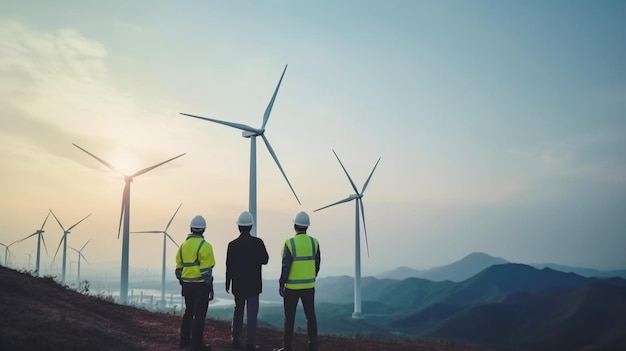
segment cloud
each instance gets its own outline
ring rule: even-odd
[[[13,141],[30,142],[49,152],[64,156],[71,151],[71,141],[96,150],[100,148],[127,150],[139,150],[143,155],[160,154],[157,158],[163,158],[161,151],[146,148],[159,134],[153,111],[148,111],[128,93],[118,88],[112,75],[113,70],[109,67],[107,50],[101,42],[87,38],[73,28],[62,28],[44,32],[34,29],[14,20],[0,20],[0,104],[4,117],[0,120],[1,132],[8,134]],[[5,138],[3,150],[13,149]]]
[[[106,135],[131,135],[134,128],[124,129],[118,128],[120,122],[132,118],[138,110],[131,96],[119,90],[112,82],[107,64],[107,51],[101,43],[86,38],[72,28],[64,28],[51,32],[41,32],[27,27],[19,22],[8,20],[1,20],[0,26],[0,88],[2,105],[10,106],[20,114],[19,118],[29,118],[60,126],[65,126],[75,133],[97,136]]]

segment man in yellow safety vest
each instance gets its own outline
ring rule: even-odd
[[[186,348],[191,346],[190,351],[210,350],[210,345],[204,343],[203,337],[205,321],[209,302],[214,297],[212,269],[215,265],[215,260],[211,244],[204,240],[203,234],[206,228],[206,222],[204,218],[198,215],[191,220],[190,227],[191,232],[179,249],[176,256],[176,265],[175,274],[182,287],[182,294],[185,300],[185,310],[181,324],[180,337],[180,348]]]
[[[299,301],[301,299],[307,323],[307,331],[310,351],[317,351],[317,324],[314,301],[315,287],[315,280],[319,271],[321,258],[318,240],[306,234],[311,220],[306,212],[298,212],[294,219],[294,229],[296,234],[291,238],[286,240],[282,249],[282,269],[279,281],[279,294],[284,298],[284,326],[283,347],[274,350],[279,351],[292,351],[292,342],[296,310]]]

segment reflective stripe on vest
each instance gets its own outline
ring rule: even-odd
[[[317,246],[314,238],[309,237],[311,244],[311,255],[303,256],[299,254],[309,254],[309,252],[303,253],[298,250],[295,238],[289,239],[289,248],[291,252],[293,260],[289,275],[285,285],[287,288],[296,290],[313,288],[315,285],[315,262],[317,250]]]
[[[195,261],[191,262],[185,262],[182,253],[182,245],[179,250],[179,254],[181,258],[181,263],[183,267],[189,267],[198,266],[200,265],[199,258],[199,253],[202,246],[203,246],[205,242],[206,241],[202,240],[201,241],[196,252],[196,257]]]

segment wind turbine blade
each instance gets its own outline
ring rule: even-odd
[[[17,240],[8,245],[8,247],[9,247],[19,242],[21,240]]]
[[[163,231],[134,231],[129,233],[151,233],[158,234],[163,233]]]
[[[86,216],[75,224],[73,225],[69,228],[68,229],[67,231],[69,231],[79,224],[83,221],[90,216],[92,215],[90,214]]]
[[[55,218],[57,222],[60,226],[64,232],[66,231],[64,227],[63,227],[61,223],[51,209],[50,210],[50,214],[51,212],[54,218]]]
[[[39,234],[36,232],[34,233],[29,235],[17,241],[18,243],[21,242],[22,242],[33,236]]]
[[[180,157],[184,156],[187,153],[184,153],[170,159],[157,164],[150,167],[145,168],[137,172],[130,176],[131,178],[134,177],[141,175],[153,169],[171,161]]]
[[[355,197],[349,197],[331,204],[317,209],[312,212],[316,212],[318,211],[329,207],[334,206],[338,204],[345,203],[353,200],[357,198]]]
[[[89,152],[76,144],[72,143],[72,145],[73,145],[84,152],[91,156],[100,162],[108,168],[113,171],[121,175],[123,175],[123,173],[116,169],[114,166],[100,158]]]
[[[191,117],[208,121],[224,125],[245,131],[251,132],[254,133],[259,133],[259,130],[255,128],[251,127],[247,125],[231,122],[225,121],[194,115],[184,113],[180,113],[180,114]]]
[[[79,252],[80,257],[82,257],[82,258],[85,262],[89,264],[89,263],[86,258],[83,254]]]
[[[51,211],[49,209],[49,211],[40,229],[41,230],[43,230],[44,225],[45,227],[45,223],[46,223]]]
[[[165,229],[166,232],[167,230],[171,224],[174,218],[182,205],[182,201],[181,203],[178,207],[174,214],[168,223]]]
[[[355,193],[359,194],[358,190],[355,184],[348,173],[343,164],[334,150],[334,149],[332,150],[339,162],[341,166],[348,178]]]
[[[364,184],[363,188],[361,192],[362,195],[364,193],[367,186],[378,164],[381,158],[379,156],[379,158],[376,163],[369,176]]]
[[[119,223],[118,228],[118,235],[117,237],[119,241],[119,239],[121,231],[122,222],[123,218],[126,208],[125,209],[126,203],[126,198],[127,190],[126,188],[130,186],[130,182],[126,182],[125,187],[123,192],[123,196],[121,210]]]
[[[79,251],[79,252],[83,250],[87,245],[90,241],[92,239],[89,240],[83,245]]]
[[[281,76],[277,86],[269,103],[264,114],[263,122],[262,125],[261,129],[264,129],[266,125],[270,115],[276,97],[286,70],[287,69],[287,65],[286,65]]]
[[[64,235],[61,239],[53,257],[53,260],[55,260],[61,245],[63,242],[63,238],[65,237],[65,233]]]
[[[167,236],[165,237],[169,238],[177,247],[179,247],[179,243],[178,245],[177,242],[166,232],[163,233]]]
[[[261,135],[262,138],[270,153],[288,184],[296,199],[301,206],[301,203],[286,175],[277,157],[265,135]]]
[[[357,199],[360,205],[362,220],[363,224],[364,235],[365,237],[367,252],[369,258],[369,248],[367,236],[366,225],[364,212],[364,208],[362,198]]]
[[[47,247],[45,241],[45,237],[42,235],[41,237],[44,248],[47,256],[49,257],[49,252],[47,251]]]

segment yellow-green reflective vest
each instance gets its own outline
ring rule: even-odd
[[[200,236],[189,236],[180,247],[177,253],[176,260],[176,267],[177,275],[180,274],[180,279],[185,282],[204,282],[209,281],[212,274],[212,269],[215,265],[215,261],[212,246]]]
[[[316,268],[315,258],[319,247],[318,240],[305,234],[298,234],[285,241],[284,249],[285,245],[289,250],[293,260],[285,286],[286,288],[294,290],[307,289],[315,288]]]

